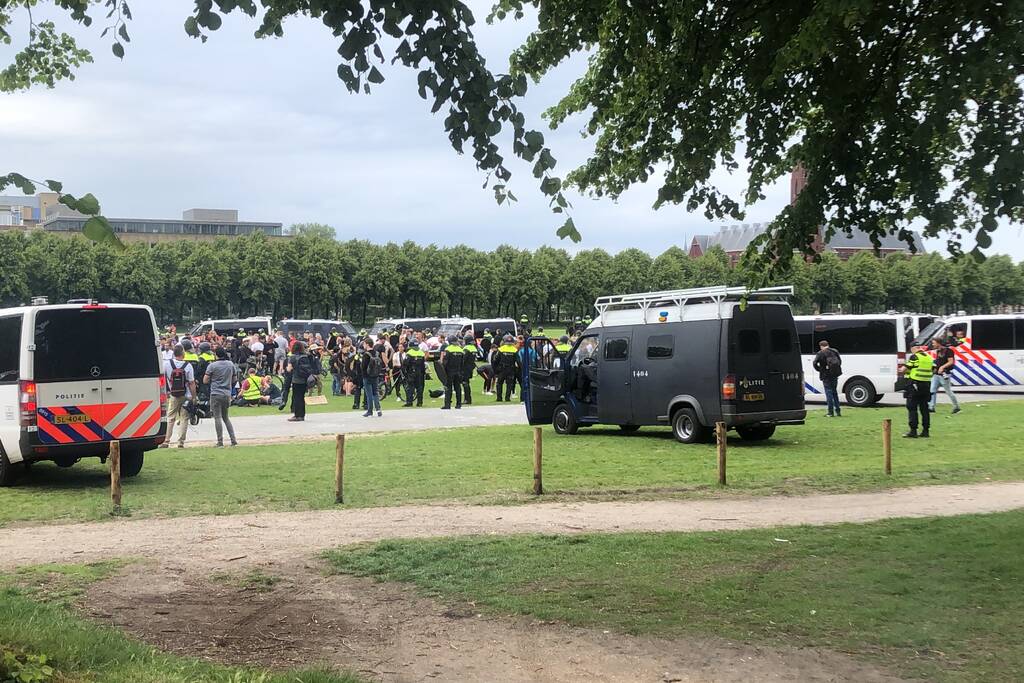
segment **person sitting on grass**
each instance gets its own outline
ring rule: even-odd
[[[256,366],[249,365],[247,374],[240,387],[236,401],[236,406],[245,407],[263,405],[270,405],[270,399],[264,392],[263,378],[257,375]],[[265,379],[269,380],[269,376]]]

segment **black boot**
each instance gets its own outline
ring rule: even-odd
[[[930,435],[928,430],[926,429],[919,434],[920,438],[929,438]]]
[[[904,434],[904,438],[918,438],[918,435],[916,430],[913,429],[908,432]]]

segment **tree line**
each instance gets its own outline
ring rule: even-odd
[[[525,313],[534,321],[555,321],[593,314],[593,301],[600,295],[726,284],[739,286],[749,280],[744,264],[730,268],[728,256],[717,248],[695,259],[674,246],[655,257],[633,247],[614,254],[592,248],[570,255],[566,250],[545,246],[532,251],[504,244],[489,252],[463,246],[441,247],[410,242],[377,244],[364,240],[335,241],[327,233],[311,230],[289,239],[271,239],[260,233],[230,240],[165,242],[152,246],[136,243],[121,251],[80,237],[42,232],[0,231],[0,251],[5,257],[0,273],[0,303],[11,306],[43,294],[52,302],[83,298],[151,305],[162,323],[185,323],[204,318],[270,314],[274,319],[315,317],[342,318],[364,325],[379,317],[517,317]],[[979,262],[968,256],[953,261],[934,253],[919,256],[858,254],[845,263],[829,252],[812,264],[795,255],[789,276],[779,283],[795,285],[794,309],[799,312],[876,312],[890,309],[944,314],[962,310],[979,313],[1024,303],[1024,266],[1001,254]]]

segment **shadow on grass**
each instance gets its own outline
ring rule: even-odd
[[[644,427],[637,431],[631,432],[625,432],[615,426],[596,426],[582,429],[573,438],[592,436],[597,437],[615,436],[625,439],[653,440],[660,442],[674,442],[675,440],[670,428],[661,426]],[[745,440],[734,432],[729,432],[727,436],[727,444],[729,448],[774,450],[788,447],[794,439],[788,438],[784,435],[780,438],[777,434],[770,439],[759,441],[753,441]],[[702,446],[715,446],[713,433],[709,440],[703,443],[690,445],[679,443],[677,444],[683,454],[687,453],[686,449],[693,449],[697,453]]]
[[[15,488],[30,488],[41,492],[52,491],[94,490],[110,488],[109,470],[85,465],[81,462],[72,467],[62,468],[48,461],[33,462],[28,471],[23,473],[17,481]],[[168,479],[162,472],[143,469],[143,474],[146,478],[146,484],[158,485]],[[122,478],[122,486],[130,486],[135,478]]]

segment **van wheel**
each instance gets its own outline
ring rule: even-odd
[[[555,433],[563,435],[571,435],[576,433],[578,429],[577,421],[568,405],[559,405],[554,412],[552,422]]]
[[[79,458],[69,456],[55,457],[53,461],[58,467],[65,468],[69,468],[75,465],[79,460]]]
[[[878,401],[878,396],[873,386],[868,380],[858,379],[852,381],[846,385],[845,389],[846,399],[849,406],[856,407],[864,407],[869,406]]]
[[[624,433],[635,433],[640,429],[640,425],[620,425],[620,430]]]
[[[757,424],[753,425],[736,426],[736,431],[744,440],[755,441],[761,441],[769,439],[775,433],[776,425],[772,424]]]
[[[5,487],[12,486],[21,474],[23,467],[10,462],[6,454],[0,449],[0,487]]]
[[[683,407],[674,413],[672,420],[672,429],[673,435],[677,441],[687,444],[691,444],[701,442],[704,440],[707,430],[700,422],[695,411],[691,408],[687,407]]]
[[[143,466],[144,460],[144,453],[141,451],[126,451],[121,454],[120,469],[121,477],[133,477],[139,474]]]

